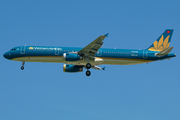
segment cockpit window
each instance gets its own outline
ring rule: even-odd
[[[11,49],[11,51],[15,51],[17,49]]]

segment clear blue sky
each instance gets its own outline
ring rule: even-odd
[[[180,60],[179,56],[180,46],[180,0],[88,0],[90,1],[82,0],[27,0],[1,0],[0,3],[0,120],[161,120],[180,120]],[[10,61],[3,58],[3,53],[9,50],[13,47],[22,45],[57,46],[84,47],[98,37],[103,34],[109,33],[109,37],[104,40],[103,48],[112,48],[145,49],[153,43],[165,29],[174,29],[172,40],[170,45],[175,48],[171,51],[177,54],[177,57],[170,60],[164,60],[146,64],[127,66],[121,66],[101,65],[106,67],[106,71],[100,71],[92,70],[92,76],[86,77],[85,72],[72,74],[63,72],[63,64],[53,63],[25,63],[25,71],[20,70],[21,62]]]

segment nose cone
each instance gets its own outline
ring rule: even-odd
[[[3,54],[4,58],[9,59],[9,55],[6,51],[6,53],[4,53],[4,56]]]

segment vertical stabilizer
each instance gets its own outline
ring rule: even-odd
[[[171,42],[171,38],[173,33],[173,29],[166,29],[160,36],[148,49],[148,50],[153,51],[163,51],[165,49],[169,48],[170,42]]]

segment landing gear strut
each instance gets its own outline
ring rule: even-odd
[[[25,62],[22,62],[21,70],[24,70],[24,66]]]
[[[86,75],[89,76],[91,75],[91,72],[88,70],[91,68],[91,64],[89,63],[86,64],[87,72],[86,70]]]

